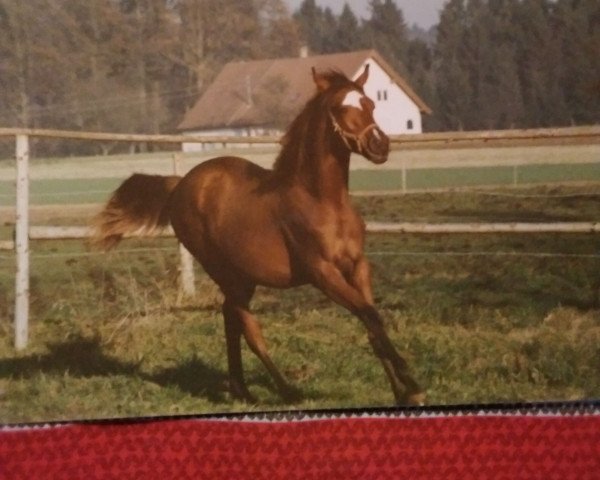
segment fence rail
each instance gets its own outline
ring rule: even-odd
[[[518,234],[561,233],[600,233],[600,222],[561,222],[545,223],[523,222],[481,223],[454,223],[450,222],[442,223],[402,222],[398,223],[376,222],[366,222],[366,228],[369,233],[444,234],[478,234],[495,233]],[[30,226],[28,232],[28,240],[85,240],[92,236],[91,228],[84,226]],[[132,235],[128,238],[132,237],[139,238],[152,236],[157,237],[174,237],[172,229],[168,228],[153,235]],[[0,250],[15,250],[15,241],[0,241]]]
[[[366,230],[371,233],[401,233],[424,234],[444,234],[455,233],[459,234],[484,233],[600,233],[600,222],[564,222],[546,223],[520,222],[488,223],[433,223],[407,222],[399,223],[377,222],[366,222]],[[92,231],[90,227],[82,226],[30,226],[29,231],[29,239],[34,240],[63,240],[86,239],[91,237]],[[155,235],[149,236],[174,237],[174,232],[169,227]],[[132,235],[131,237],[143,237],[149,235]]]
[[[66,139],[90,141],[137,142],[178,144],[191,143],[251,144],[271,144],[280,142],[279,136],[241,137],[179,135],[150,135],[32,129],[12,128],[0,128],[0,139],[13,137],[16,141],[16,223],[14,243],[2,242],[1,247],[14,247],[16,254],[14,344],[17,350],[25,348],[28,340],[29,294],[29,239],[32,232],[29,225],[29,141],[30,137],[41,138]],[[414,135],[391,136],[391,142],[395,149],[429,149],[449,146],[453,147],[510,144],[542,145],[573,142],[592,144],[600,143],[600,126],[562,128],[495,131],[429,133]],[[189,254],[181,247],[181,278],[185,281],[190,282],[192,272]],[[402,188],[406,190],[406,173],[403,169]],[[398,231],[408,231],[406,224],[403,228],[395,227]],[[190,291],[190,286],[184,284],[182,289]],[[475,232],[482,233],[482,227],[476,227]],[[596,231],[597,223],[591,230]],[[174,170],[178,169],[176,160]]]
[[[475,144],[493,144],[510,141],[544,144],[560,141],[583,141],[587,143],[600,143],[600,125],[537,129],[482,131],[440,132],[416,134],[394,135],[390,136],[390,141],[395,147],[408,148],[431,148],[435,146],[455,146]],[[106,141],[134,143],[138,142],[175,144],[192,143],[249,144],[270,144],[279,143],[281,136],[221,136],[128,134],[40,129],[6,128],[0,128],[0,137],[11,137],[24,136],[42,138],[64,139],[94,141]]]

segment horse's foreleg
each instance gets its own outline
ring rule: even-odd
[[[373,305],[370,276],[370,269],[367,261],[363,259],[357,263],[353,276],[348,281],[334,264],[327,262],[320,263],[315,279],[315,284],[336,302],[347,308],[359,318],[366,327],[370,343],[375,354],[381,362],[388,377],[397,403],[417,405],[422,404],[425,398],[424,392],[410,374],[407,363],[397,352],[386,332],[381,317]]]
[[[368,261],[363,257],[356,263],[351,282],[365,297],[371,306],[364,309],[359,316],[369,332],[369,339],[371,346],[383,365],[392,387],[397,402],[415,405],[423,404],[426,396],[424,392],[410,374],[406,361],[397,353],[384,328],[383,320],[374,306],[372,292],[371,269]],[[403,394],[400,383],[404,385],[407,390]]]
[[[368,330],[368,338],[374,352],[381,361],[390,382],[397,404],[424,405],[426,394],[410,374],[408,364],[398,353],[388,336],[384,328],[383,322],[379,314],[375,308],[371,307],[360,313],[359,317]],[[405,388],[404,393],[402,390],[402,384]]]

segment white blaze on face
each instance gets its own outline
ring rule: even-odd
[[[362,110],[361,100],[365,97],[361,93],[355,90],[351,90],[353,91],[348,92],[344,98],[342,102],[342,106],[354,107]]]

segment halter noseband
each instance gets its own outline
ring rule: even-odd
[[[359,153],[363,154],[363,148],[362,139],[368,132],[377,127],[377,123],[372,123],[363,129],[360,133],[356,134],[349,132],[345,130],[339,125],[334,116],[330,111],[329,113],[333,127],[335,132],[339,134],[344,143],[349,150],[352,150],[350,143],[351,139],[355,142]]]

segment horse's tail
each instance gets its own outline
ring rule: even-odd
[[[158,228],[165,227],[169,224],[169,216],[167,207],[171,192],[182,177],[176,176],[168,176],[137,174],[133,174],[118,187],[102,210],[92,221],[92,234],[91,243],[94,247],[106,250],[113,248],[127,235],[151,233]]]

